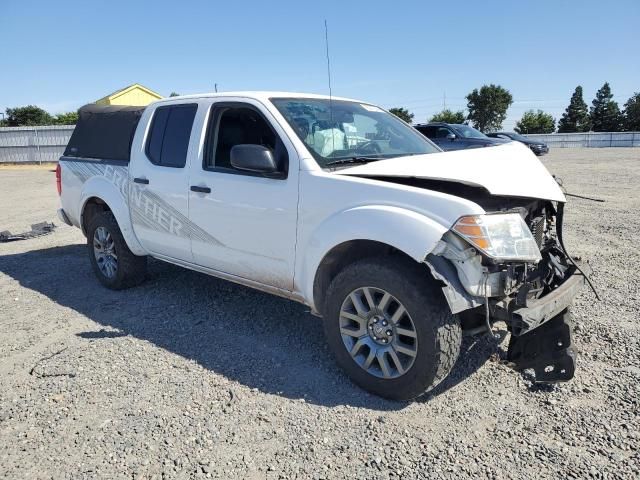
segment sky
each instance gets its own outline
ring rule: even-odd
[[[0,0],[0,110],[33,103],[53,113],[73,110],[132,83],[140,83],[166,96],[173,91],[184,94],[218,91],[249,90],[274,90],[328,94],[324,20],[328,22],[333,95],[359,99],[386,107],[405,107],[415,115],[414,122],[423,122],[445,106],[454,110],[464,110],[468,92],[491,82],[509,89],[514,100],[503,127],[510,130],[527,109],[543,109],[559,119],[577,85],[582,85],[587,105],[605,81],[609,82],[620,107],[640,86],[640,0],[447,1],[288,1],[213,1],[31,0]]]

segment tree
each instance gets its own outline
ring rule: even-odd
[[[68,113],[63,113],[55,115],[53,119],[53,124],[58,125],[75,125],[78,120],[78,112],[66,112]]]
[[[467,118],[472,122],[474,127],[484,132],[499,130],[506,117],[507,110],[513,102],[513,98],[509,91],[498,85],[491,84],[489,85],[484,85],[479,89],[474,89],[466,98],[468,102],[467,107],[469,113]]]
[[[391,108],[390,107],[389,112],[393,114],[402,120],[410,124],[412,123],[414,116],[414,114],[409,112],[407,109],[401,107],[397,107],[395,108]]]
[[[613,96],[608,82],[605,82],[603,86],[597,91],[596,96],[592,102],[592,106],[590,110],[590,117],[593,131],[600,132],[617,132],[622,130],[623,124],[623,118],[617,103],[612,100]]]
[[[180,94],[176,92],[171,92],[169,96],[169,97],[173,97],[180,96]]]
[[[529,110],[523,114],[523,117],[517,123],[515,129],[516,132],[522,134],[542,134],[553,133],[555,130],[555,120],[551,115],[546,113],[541,110],[533,111],[535,110]]]
[[[44,110],[34,105],[29,105],[24,107],[8,108],[6,111],[6,125],[11,127],[24,126],[34,126],[51,125],[53,120],[51,116]]]
[[[444,109],[431,117],[430,122],[441,122],[453,124],[462,124],[466,119],[463,111],[458,111],[454,112],[449,109]]]
[[[629,98],[625,104],[624,117],[625,129],[628,131],[640,131],[640,93],[636,92],[633,96]]]
[[[587,105],[583,99],[583,90],[581,86],[577,86],[571,97],[570,103],[563,114],[558,124],[558,133],[588,132],[592,128]]]

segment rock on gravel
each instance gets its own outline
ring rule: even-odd
[[[605,204],[571,199],[567,211],[567,247],[590,261],[603,302],[598,303],[588,290],[575,303],[575,343],[580,353],[576,378],[570,383],[547,387],[534,386],[529,377],[515,373],[499,361],[507,344],[503,325],[501,339],[468,339],[452,375],[430,395],[410,404],[386,401],[359,390],[336,368],[324,342],[321,325],[303,306],[153,260],[146,284],[120,293],[103,289],[93,277],[79,230],[61,226],[53,235],[0,246],[0,477],[5,478],[355,478],[639,478],[640,392],[639,303],[640,149],[555,149],[543,162],[562,179],[569,192],[603,198]],[[0,170],[0,230],[26,230],[31,222],[54,220],[57,204],[53,174],[47,170],[4,170]]]

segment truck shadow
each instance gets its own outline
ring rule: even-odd
[[[95,331],[82,332],[77,336],[88,342],[112,339],[128,335],[141,339],[195,362],[232,380],[264,392],[327,406],[347,405],[384,410],[400,410],[408,403],[388,401],[367,393],[352,384],[335,364],[325,342],[321,321],[300,304],[158,261],[149,260],[149,279],[139,287],[117,292],[102,287],[94,276],[86,256],[86,246],[77,244],[0,256],[0,271],[18,281],[22,287],[38,292],[59,304],[72,309],[103,326]],[[423,400],[429,400],[457,385],[481,367],[496,350],[496,340],[482,339],[464,341],[463,353],[450,376]]]

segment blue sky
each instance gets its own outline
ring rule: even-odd
[[[54,113],[71,110],[136,81],[167,96],[173,90],[184,94],[212,91],[216,82],[221,90],[280,90],[327,93],[323,19],[328,21],[334,95],[358,98],[389,107],[404,106],[416,115],[415,121],[424,121],[445,104],[452,109],[464,109],[467,93],[485,83],[497,83],[509,89],[515,100],[504,126],[510,129],[526,110],[540,108],[560,117],[576,85],[582,84],[588,105],[602,83],[608,80],[621,107],[629,96],[640,89],[640,0],[580,1],[392,1],[226,1],[64,1],[0,0],[0,109],[34,103]]]

